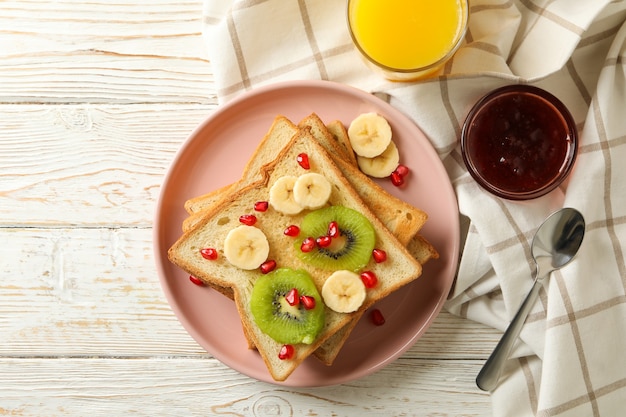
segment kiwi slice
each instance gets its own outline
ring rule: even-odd
[[[344,206],[330,206],[310,212],[304,217],[300,227],[300,234],[294,245],[297,256],[305,262],[316,267],[329,270],[348,270],[357,272],[367,265],[371,257],[372,251],[375,246],[376,236],[375,231],[371,223],[363,214]],[[302,242],[308,237],[316,238],[328,235],[329,224],[335,221],[339,229],[340,236],[332,238],[330,246],[324,247],[316,246],[313,250],[306,252],[302,251]]]
[[[310,344],[315,340],[325,324],[323,301],[312,279],[306,271],[287,268],[280,268],[257,279],[253,287],[250,305],[252,315],[256,324],[260,330],[278,342],[288,344],[295,344],[299,343]],[[295,288],[300,296],[306,296],[315,298],[315,306],[311,308],[310,304],[301,302],[291,305],[285,297]]]

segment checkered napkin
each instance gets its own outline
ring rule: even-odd
[[[388,98],[389,103],[409,115],[429,138],[442,160],[457,194],[460,212],[470,221],[457,281],[446,307],[452,313],[504,330],[532,284],[534,268],[529,246],[536,228],[550,213],[566,205],[582,211],[587,223],[585,241],[574,263],[551,275],[533,308],[499,385],[492,394],[494,416],[617,416],[626,414],[626,66],[626,2],[602,0],[471,0],[470,22],[464,45],[436,76],[420,82],[392,83],[371,72],[357,55],[346,28],[345,1],[332,0],[204,0],[204,36],[213,68],[219,101],[223,103],[249,89],[274,82],[302,79],[324,79],[347,84]],[[459,149],[460,128],[469,109],[482,96],[498,86],[527,82],[552,92],[566,104],[576,120],[581,136],[577,165],[565,185],[545,197],[522,203],[502,200],[482,190],[467,173]]]

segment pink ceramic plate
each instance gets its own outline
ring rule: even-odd
[[[300,81],[282,83],[260,88],[245,94],[219,109],[194,131],[177,155],[165,179],[158,204],[154,229],[156,260],[161,283],[170,305],[185,328],[199,344],[223,363],[244,374],[262,381],[274,382],[257,352],[248,350],[234,303],[214,290],[193,285],[186,274],[168,261],[167,250],[181,234],[181,225],[187,215],[183,206],[186,200],[238,180],[246,162],[279,113],[297,122],[314,111],[326,122],[338,119],[346,125],[360,113],[375,111],[388,119],[401,154],[401,161],[412,170],[403,188],[395,188],[387,179],[379,182],[393,194],[429,212],[429,220],[421,232],[439,251],[440,259],[426,263],[422,277],[377,304],[386,318],[386,324],[378,327],[370,323],[366,315],[356,327],[333,366],[327,367],[313,358],[306,360],[283,384],[290,386],[318,386],[344,383],[372,373],[399,357],[419,339],[440,311],[452,285],[457,266],[459,247],[459,223],[456,199],[443,165],[427,139],[411,120],[381,100],[369,94],[344,85],[322,81]]]

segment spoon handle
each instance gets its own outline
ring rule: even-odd
[[[536,279],[531,289],[497,345],[479,373],[476,379],[476,383],[479,388],[485,391],[491,391],[496,388],[500,376],[505,362],[509,356],[510,352],[518,337],[526,319],[531,309],[535,302],[541,287],[541,281]]]

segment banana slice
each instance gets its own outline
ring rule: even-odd
[[[399,151],[392,139],[386,149],[382,154],[372,158],[368,158],[360,156],[357,156],[357,163],[362,172],[370,176],[378,178],[386,178],[396,169],[399,163]]]
[[[321,294],[324,302],[328,307],[337,312],[342,313],[348,313],[353,312],[359,309],[366,297],[366,288],[359,275],[353,272],[346,270],[339,270],[330,275],[326,280],[322,288]]]
[[[282,176],[271,186],[269,193],[269,203],[275,210],[288,215],[295,215],[302,211],[302,206],[295,201],[294,196],[294,187],[298,178],[295,176]]]
[[[293,195],[295,202],[305,209],[318,209],[325,205],[329,199],[332,190],[332,186],[325,176],[317,173],[307,173],[299,176],[293,188]]]
[[[392,135],[391,127],[385,118],[376,113],[362,113],[352,121],[348,129],[348,135],[350,143],[355,153],[360,156],[365,157],[372,158],[381,154],[385,151],[391,141]]]
[[[269,254],[269,243],[264,233],[258,228],[251,226],[241,225],[231,230],[227,235],[224,242],[224,254],[227,260],[233,265],[241,269],[250,270],[258,268],[267,258]]]

